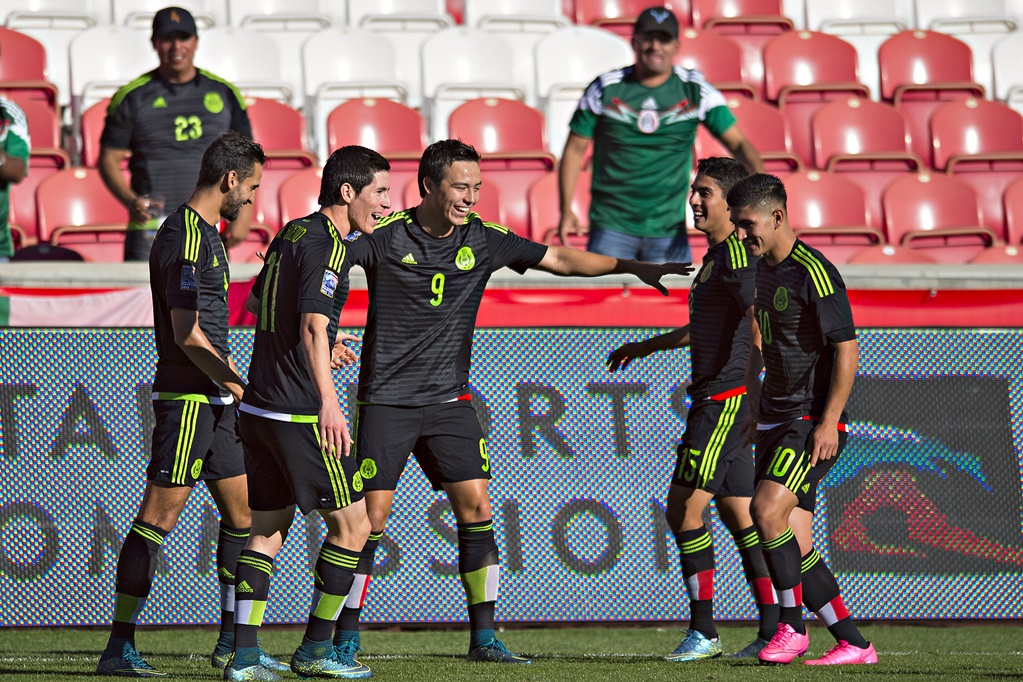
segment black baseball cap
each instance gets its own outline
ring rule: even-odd
[[[664,7],[651,7],[642,11],[635,22],[633,34],[638,35],[651,32],[661,32],[667,34],[673,39],[679,39],[679,25],[675,14],[670,10]]]
[[[168,7],[158,11],[153,18],[152,38],[162,38],[169,34],[176,32],[181,32],[191,36],[197,35],[197,29],[193,16],[186,10],[179,7]]]

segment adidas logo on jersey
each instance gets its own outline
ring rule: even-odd
[[[214,254],[212,263],[213,267],[219,267],[219,262],[218,257]]]
[[[418,264],[411,253],[410,253],[401,259],[401,263],[412,265],[416,265]]]
[[[152,104],[152,108],[167,108],[167,104],[163,96],[159,96]]]
[[[243,580],[242,582],[237,585],[235,589],[236,593],[252,593],[253,589],[247,582]]]

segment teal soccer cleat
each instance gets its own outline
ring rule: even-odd
[[[346,679],[358,679],[372,677],[372,671],[369,667],[354,659],[355,651],[348,648],[334,647],[330,641],[321,646],[310,646],[305,641],[296,651],[291,660],[291,670],[301,678],[308,679],[312,677]]]
[[[664,660],[674,662],[684,662],[717,658],[722,655],[722,648],[719,638],[708,638],[699,631],[690,629],[686,631],[685,637],[673,652],[664,657]]]
[[[283,679],[273,671],[260,664],[241,668],[235,668],[232,661],[224,668],[223,677],[224,680],[239,682],[257,681],[258,682],[279,682]]]
[[[495,638],[483,644],[470,648],[467,658],[469,662],[490,662],[499,663],[529,664],[533,663],[530,659],[515,655],[510,652],[501,641]]]
[[[211,667],[222,670],[227,667],[233,654],[233,642],[229,644],[222,641],[219,639],[211,656]],[[259,647],[259,665],[267,669],[276,673],[280,673],[289,671],[290,667],[276,658],[268,654]]]
[[[730,655],[729,658],[738,659],[757,658],[760,652],[769,644],[769,640],[759,637],[742,649],[735,653]]]
[[[168,677],[168,674],[157,670],[147,662],[141,656],[130,642],[124,642],[121,644],[107,647],[101,656],[96,671],[97,675],[145,678],[153,678]]]

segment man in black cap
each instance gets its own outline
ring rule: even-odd
[[[573,117],[559,168],[561,207],[559,231],[563,243],[568,235],[583,233],[571,203],[590,140],[594,143],[588,250],[610,256],[653,262],[686,262],[691,260],[685,226],[685,201],[689,187],[693,145],[698,125],[702,123],[751,172],[762,172],[762,162],[754,147],[739,130],[722,94],[706,81],[701,73],[673,64],[679,48],[679,27],[677,17],[666,7],[647,7],[635,22],[632,44],[637,59],[633,65],[602,74],[588,86]]]
[[[187,9],[168,7],[157,12],[153,19],[152,42],[160,63],[158,68],[141,76],[120,89],[111,100],[101,141],[99,169],[107,188],[129,211],[129,222],[125,245],[125,260],[146,261],[162,218],[174,212],[189,196],[196,183],[203,153],[212,141],[230,129],[252,138],[244,100],[238,90],[226,80],[194,66],[193,61],[198,41],[195,21]],[[252,214],[252,206],[246,206],[224,234],[225,244],[230,247],[246,238]],[[131,176],[130,185],[124,178],[121,168],[126,159]]]

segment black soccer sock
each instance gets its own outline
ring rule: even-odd
[[[755,528],[751,526],[732,534],[742,562],[744,574],[759,612],[759,621],[758,638],[769,640],[775,633],[779,619],[780,611],[777,595],[774,589]]]
[[[806,605],[827,627],[836,640],[843,640],[858,648],[866,648],[868,643],[859,631],[840,595],[840,590],[836,579],[816,549],[811,549],[810,553],[802,558],[802,581],[804,588],[803,597]]]
[[[714,551],[712,536],[705,526],[695,530],[683,531],[675,534],[675,542],[680,552],[681,566],[689,597],[691,615],[689,628],[700,632],[708,638],[714,638],[718,635],[713,619]]]
[[[110,636],[110,640],[124,640],[133,642],[138,617],[144,607],[150,591],[155,573],[158,552],[166,536],[165,532],[157,526],[135,520],[131,526],[120,551],[116,571],[115,596],[115,608]]]
[[[274,558],[245,548],[237,560],[235,595],[235,667],[247,667],[259,664],[258,632],[263,621],[274,562]]]
[[[470,647],[482,644],[494,638],[494,612],[498,593],[499,577],[498,550],[495,539],[492,519],[475,523],[457,524],[457,530],[459,553],[458,562],[460,575],[466,595],[471,633]]]
[[[321,642],[331,640],[336,622],[352,587],[354,579],[354,572],[359,562],[360,553],[330,543],[325,540],[321,547],[314,574],[314,587],[310,615],[305,635],[306,640],[313,642]]]
[[[217,568],[220,591],[221,615],[221,621],[220,632],[222,636],[227,635],[233,636],[234,628],[235,578],[238,558],[248,539],[250,532],[250,528],[233,528],[221,522],[219,527],[217,551]]]
[[[791,528],[787,528],[782,535],[772,540],[761,540],[761,546],[774,588],[778,595],[780,606],[780,621],[789,625],[798,633],[805,634],[805,628],[802,616],[802,593],[800,563],[800,555],[798,543]]]
[[[375,558],[383,533],[375,533],[371,532],[359,556],[359,561],[355,572],[353,584],[337,621],[334,642],[335,646],[356,638],[359,634],[359,619],[371,579]]]

